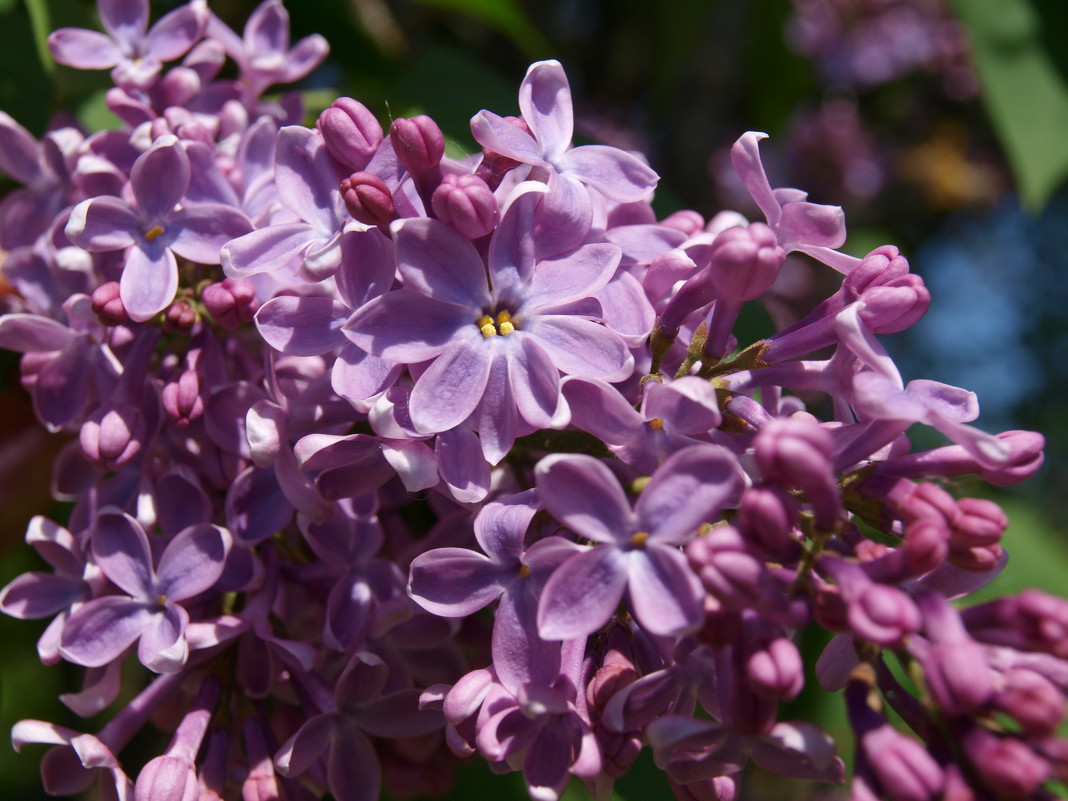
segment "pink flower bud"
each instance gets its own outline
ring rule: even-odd
[[[393,146],[398,158],[408,171],[414,175],[425,173],[438,166],[444,154],[444,137],[438,125],[427,115],[419,115],[411,118],[402,118],[394,120],[390,126],[390,135]]]
[[[987,547],[998,544],[1004,531],[1008,525],[1008,519],[1002,509],[993,501],[977,498],[963,498],[956,503],[960,512],[951,522],[954,542],[970,547]]]
[[[861,745],[867,757],[868,764],[877,778],[886,798],[892,801],[931,801],[941,794],[945,781],[942,769],[921,743],[895,730],[888,724],[884,724],[862,735]]]
[[[119,283],[114,281],[101,284],[91,295],[91,308],[103,325],[111,327],[128,323],[130,318],[119,296]]]
[[[1063,692],[1047,678],[1038,672],[1022,668],[1014,668],[1005,672],[1002,678],[1002,687],[995,698],[994,704],[1012,716],[1029,736],[1041,738],[1052,736],[1058,729],[1065,716],[1065,697]]]
[[[450,225],[468,238],[474,240],[486,235],[495,228],[499,214],[497,200],[487,184],[480,178],[472,174],[446,175],[433,193],[431,200],[433,211],[441,221]]]
[[[746,676],[754,692],[765,697],[780,700],[790,700],[798,695],[804,686],[804,668],[801,655],[794,643],[782,636],[773,640],[761,649],[752,653],[746,664]]]
[[[673,213],[664,218],[660,224],[666,227],[681,231],[688,236],[692,236],[702,231],[705,225],[705,221],[701,214],[696,211],[690,210],[681,210]]]
[[[165,330],[176,333],[188,333],[198,321],[195,309],[186,300],[176,300],[168,306],[164,314],[164,319],[163,323]]]
[[[147,431],[144,417],[137,408],[127,405],[110,404],[100,407],[92,413],[81,427],[79,439],[83,452],[88,460],[100,469],[115,470],[128,464],[140,453]]]
[[[909,265],[896,246],[884,245],[868,253],[850,272],[843,281],[843,287],[856,299],[869,289],[888,283],[909,273]]]
[[[860,311],[860,318],[873,333],[896,333],[904,330],[914,324],[926,313],[931,301],[930,295],[922,279],[914,274],[908,274],[891,282],[866,290],[861,299],[863,307]]]
[[[323,138],[328,153],[348,170],[352,172],[363,170],[370,161],[383,139],[383,130],[375,116],[361,103],[351,98],[341,97],[321,113],[317,121],[317,126]]]
[[[179,373],[176,379],[169,381],[162,389],[162,404],[165,411],[179,428],[186,428],[194,421],[203,415],[205,406],[205,399],[199,375],[195,369],[186,369]]]
[[[396,215],[392,194],[383,180],[372,173],[358,172],[343,180],[340,185],[341,195],[347,209],[354,219],[365,224],[386,227]]]
[[[1025,743],[1012,737],[1000,737],[984,729],[976,727],[969,731],[961,740],[964,750],[984,785],[996,795],[1014,799],[1028,798],[1050,774],[1050,764],[1039,756]]]
[[[260,305],[255,293],[255,285],[247,279],[237,279],[227,278],[221,282],[207,286],[202,292],[201,297],[206,309],[218,325],[229,331],[235,330],[241,324],[251,322]]]
[[[748,226],[728,228],[716,236],[710,251],[710,277],[716,288],[718,298],[727,298],[734,302],[747,301],[757,298],[771,286],[785,260],[785,251],[780,247],[773,231],[764,223],[754,223]]]

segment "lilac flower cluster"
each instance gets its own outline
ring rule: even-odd
[[[342,97],[304,128],[297,99],[265,100],[264,89],[305,76],[327,53],[318,36],[290,45],[286,13],[278,0],[264,0],[239,37],[196,0],[149,26],[145,0],[99,0],[105,33],[66,29],[49,39],[58,62],[113,72],[108,104],[125,126],[106,133],[57,128],[38,141],[8,116],[0,116],[0,169],[26,187],[7,196],[0,215],[5,277],[19,294],[0,321],[0,346],[22,352],[22,379],[43,425],[70,438],[55,464],[53,495],[74,505],[67,525],[36,516],[25,538],[53,570],[22,574],[0,592],[0,610],[19,618],[53,618],[37,645],[42,662],[83,666],[84,686],[60,699],[83,718],[109,710],[110,721],[93,734],[30,719],[14,727],[14,746],[47,743],[40,773],[48,793],[74,796],[97,781],[109,799],[335,799],[347,801],[442,790],[456,758],[478,754],[497,772],[521,771],[533,799],[558,799],[573,776],[603,800],[647,745],[678,799],[738,799],[748,763],[782,776],[830,783],[847,780],[835,743],[811,722],[779,718],[807,681],[797,633],[815,627],[834,634],[814,669],[825,691],[843,691],[856,739],[853,799],[1044,799],[1068,773],[1068,741],[1057,737],[1068,690],[1068,602],[1034,591],[962,609],[951,602],[988,583],[1005,566],[1005,516],[994,502],[949,495],[939,479],[972,473],[999,487],[1025,480],[1042,464],[1043,437],[1029,431],[981,432],[973,393],[929,380],[905,382],[877,338],[916,323],[931,298],[894,246],[847,256],[843,211],[768,182],[754,132],[733,147],[734,167],[765,219],[679,212],[658,220],[649,203],[658,177],[639,156],[601,145],[574,147],[570,87],[559,62],[534,63],[519,87],[519,117],[479,112],[470,125],[480,153],[447,158],[441,129],[425,115],[381,125],[359,101]],[[803,253],[841,276],[840,287],[805,317],[753,344],[735,339],[740,310],[770,291],[789,252]],[[174,732],[165,751],[141,766],[119,757],[151,720]],[[917,423],[937,429],[951,444],[915,452],[905,433]],[[137,693],[118,705],[122,666],[137,661]],[[218,77],[229,58],[238,77]]]

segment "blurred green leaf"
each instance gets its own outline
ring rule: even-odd
[[[1068,86],[1045,48],[1040,19],[1029,0],[954,0],[956,12],[967,28],[987,110],[1012,166],[1023,202],[1033,211],[1039,210],[1068,175],[1068,149],[1065,145],[1065,132],[1068,128]]]
[[[416,0],[418,4],[467,15],[478,20],[506,36],[529,56],[543,57],[552,51],[552,47],[533,24],[520,4],[515,0]]]
[[[51,74],[55,65],[51,57],[47,42],[48,35],[52,30],[51,14],[46,0],[26,0],[26,5],[31,22],[34,42],[39,60],[42,67],[47,74]]]

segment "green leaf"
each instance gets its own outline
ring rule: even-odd
[[[1068,86],[1045,48],[1041,23],[1034,7],[1026,0],[955,0],[954,7],[967,29],[986,107],[1013,169],[1023,201],[1033,211],[1039,211],[1068,175],[1068,149],[1065,145],[1065,133],[1068,129]]]
[[[30,18],[34,42],[40,64],[45,72],[51,76],[55,66],[47,44],[48,36],[52,30],[51,14],[46,0],[26,0],[26,6]]]
[[[475,18],[491,28],[506,36],[529,56],[544,57],[552,52],[552,47],[533,24],[517,0],[416,0],[423,5],[463,14]]]

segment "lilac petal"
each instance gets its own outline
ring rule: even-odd
[[[589,188],[571,173],[559,173],[554,171],[549,174],[548,184],[549,191],[541,198],[536,211],[536,235],[537,257],[547,259],[570,253],[585,243],[593,224],[593,205]]]
[[[778,722],[766,736],[752,740],[750,747],[753,761],[767,771],[783,777],[839,784],[845,780],[844,763],[836,756],[834,741],[814,724],[804,721]]]
[[[212,504],[192,472],[181,466],[173,468],[156,480],[156,513],[160,527],[166,535],[173,536],[188,526],[208,520],[212,515]]]
[[[191,2],[168,13],[158,20],[148,32],[145,54],[164,62],[176,59],[188,52],[201,36],[206,20],[204,13],[195,3]]]
[[[560,646],[558,642],[543,640],[537,634],[538,597],[523,582],[504,594],[495,614],[492,642],[493,667],[502,685],[515,695],[520,687],[531,682],[549,685],[556,679],[560,666]]]
[[[522,549],[523,540],[530,522],[539,507],[536,495],[532,489],[485,504],[474,521],[474,533],[478,543],[485,553],[500,564],[508,564],[517,559]]]
[[[157,573],[157,584],[160,593],[174,602],[191,598],[211,588],[222,574],[231,543],[230,535],[226,530],[214,525],[204,523],[186,528],[169,543],[160,558]]]
[[[39,572],[28,572],[17,577],[0,591],[0,610],[10,616],[22,619],[35,619],[47,617],[66,609],[89,594],[89,586],[79,578]]]
[[[78,204],[72,211],[65,229],[66,236],[76,245],[90,251],[101,252],[123,249],[132,244],[141,232],[141,223],[139,218],[127,203],[116,197],[103,196],[90,199]]]
[[[817,660],[816,667],[816,675],[821,687],[828,692],[836,692],[842,690],[848,682],[852,672],[860,663],[860,659],[857,653],[855,639],[852,634],[837,634],[830,640],[821,653]]]
[[[419,700],[422,690],[413,688],[402,690],[374,698],[363,705],[359,712],[359,726],[371,735],[388,738],[410,737],[422,735],[441,728],[443,720],[440,712],[420,709]]]
[[[144,600],[155,599],[155,584],[150,546],[143,528],[133,517],[112,508],[103,510],[99,515],[92,533],[91,545],[94,561],[112,582],[133,597]]]
[[[483,109],[473,117],[470,124],[473,136],[478,143],[491,152],[499,154],[523,163],[532,164],[543,164],[542,149],[530,134],[496,114]]]
[[[283,744],[274,759],[278,772],[284,777],[295,777],[304,773],[316,762],[331,743],[336,729],[336,716],[331,714],[323,714],[312,717],[303,724],[298,731]]]
[[[74,538],[70,531],[45,517],[38,515],[30,519],[25,537],[26,543],[34,547],[38,554],[54,568],[56,572],[74,578],[81,578],[85,562],[81,549],[81,543]]]
[[[138,646],[138,658],[148,669],[161,673],[176,673],[183,667],[188,658],[189,648],[183,633],[189,621],[188,614],[183,607],[176,604],[166,603],[161,610],[155,612],[145,627]]]
[[[220,249],[233,239],[251,232],[253,228],[244,213],[227,205],[212,203],[190,204],[172,215],[169,223],[176,231],[170,246],[178,256],[203,264],[220,264]]]
[[[617,246],[605,243],[586,245],[560,259],[540,261],[531,277],[529,289],[523,305],[523,309],[540,309],[560,305],[591,296],[604,287],[613,276],[620,261],[621,253]]]
[[[59,695],[59,700],[79,717],[88,718],[100,713],[115,700],[121,687],[121,662],[115,661],[102,668],[87,669],[84,684],[84,689],[77,693],[67,693]]]
[[[297,462],[294,452],[289,448],[282,448],[274,465],[275,474],[278,485],[285,497],[297,510],[315,522],[321,522],[330,516],[331,508],[327,498],[320,492],[319,485],[303,472]]]
[[[226,275],[232,278],[241,278],[267,272],[295,270],[300,262],[300,254],[316,236],[314,231],[307,223],[288,223],[271,226],[253,231],[226,244],[220,250],[220,262]]]
[[[286,53],[284,67],[278,77],[278,83],[293,83],[306,76],[324,61],[330,50],[329,43],[324,37],[317,34],[312,34],[301,39]]]
[[[509,704],[483,722],[477,732],[477,741],[478,749],[485,758],[492,761],[501,761],[516,753],[522,753],[539,730],[526,715],[517,707]]]
[[[433,359],[457,342],[467,342],[474,348],[483,338],[476,325],[474,309],[441,302],[424,296],[414,290],[403,288],[374,299],[355,312],[343,328],[345,335],[361,349],[380,358],[396,362],[413,363]]]
[[[364,581],[355,579],[347,574],[334,585],[327,601],[323,638],[328,647],[343,651],[349,651],[364,633],[370,621],[374,606],[374,595],[370,586]]]
[[[601,380],[571,377],[565,377],[561,384],[561,392],[570,407],[572,425],[597,437],[609,445],[622,445],[632,440],[639,432],[643,424],[641,416],[617,389]]]
[[[528,792],[532,798],[560,798],[566,789],[570,777],[568,770],[571,763],[574,743],[558,729],[573,723],[569,718],[551,729],[544,727],[538,730],[523,759],[523,775],[528,787]]]
[[[797,249],[796,245],[803,244],[809,246],[832,248],[839,248],[846,241],[846,230],[843,209],[839,206],[822,205],[808,202],[794,202],[785,204],[782,208],[781,217],[776,231],[779,241],[787,251]]]
[[[225,504],[227,526],[233,534],[247,545],[255,545],[272,536],[286,526],[292,519],[294,508],[283,493],[279,493],[274,468],[263,470],[250,466],[239,474],[228,490]]]
[[[130,250],[120,278],[120,297],[131,319],[140,322],[148,320],[166,308],[174,299],[178,286],[178,275],[177,264],[174,254],[168,249],[157,248],[153,255],[136,247]]]
[[[502,565],[479,553],[462,548],[436,548],[418,556],[411,564],[408,588],[409,595],[422,607],[433,614],[448,617],[465,617],[486,606],[500,596],[504,588],[518,573],[518,564]]]
[[[444,303],[460,305],[476,312],[490,303],[489,289],[484,265],[473,244],[459,232],[439,221],[427,218],[410,218],[393,223],[392,228],[396,250],[398,268],[406,284],[426,296]]]
[[[913,397],[901,389],[894,381],[879,373],[871,371],[862,371],[853,377],[853,405],[859,415],[866,419],[889,420],[897,420],[906,423],[918,422],[927,418],[927,409],[922,400]]]
[[[339,725],[330,749],[327,770],[327,782],[331,795],[338,801],[376,801],[379,797],[381,782],[381,770],[377,755],[365,735],[352,722],[344,722]]]
[[[341,226],[336,212],[340,197],[337,191],[337,183],[324,145],[314,129],[293,125],[280,128],[276,144],[276,156],[275,179],[279,198],[301,219],[312,225],[321,235],[335,231]]]
[[[645,630],[656,636],[675,636],[698,627],[703,619],[702,603],[704,596],[700,582],[688,565],[685,555],[681,551],[650,542],[645,549],[630,553],[628,593],[633,614]]]
[[[446,432],[442,432],[437,435],[435,443],[435,452],[438,461],[439,473],[448,486],[450,492],[456,500],[462,503],[477,503],[485,498],[490,488],[490,467],[483,455],[479,439],[469,428],[457,427]]]
[[[100,32],[76,28],[62,28],[51,33],[48,38],[48,44],[52,57],[57,63],[78,69],[109,69],[119,64],[125,58],[118,46],[111,38]]]
[[[344,256],[342,264],[336,275],[336,284],[342,300],[352,309],[359,308],[371,299],[387,292],[393,284],[396,270],[395,254],[392,240],[376,227],[362,232],[353,232],[344,238],[342,244]]]
[[[1011,445],[1003,439],[973,427],[942,419],[936,415],[931,415],[930,424],[972,455],[981,466],[993,470],[1006,466],[1012,455]]]
[[[119,657],[144,631],[156,614],[155,607],[121,596],[106,596],[88,602],[71,615],[63,632],[60,648],[61,654],[69,661],[89,667],[102,667]]]
[[[959,423],[970,423],[979,417],[979,406],[976,393],[936,381],[920,379],[909,382],[905,391],[913,398],[924,404],[928,410],[947,420]]]
[[[496,350],[491,343],[461,341],[446,349],[418,379],[412,391],[410,402],[412,422],[418,431],[429,434],[447,430],[460,424],[475,410],[486,388],[493,362],[498,360]]]
[[[621,271],[600,290],[595,295],[603,310],[603,317],[606,325],[623,336],[631,347],[641,346],[655,323],[656,315],[640,282],[630,273]]]
[[[509,196],[508,203],[492,236],[487,260],[492,284],[498,297],[518,297],[524,292],[535,268],[535,212],[539,197],[549,190],[542,182],[526,181],[515,188]]]
[[[97,5],[102,25],[116,41],[126,45],[133,45],[140,42],[148,28],[149,16],[149,5],[147,0],[98,0]]]
[[[618,334],[603,326],[588,320],[566,315],[539,315],[523,330],[537,339],[538,343],[548,354],[558,369],[567,374],[596,378],[615,378],[631,364],[632,358],[626,344]]]
[[[59,350],[70,344],[76,335],[71,329],[52,319],[35,314],[23,313],[13,313],[0,316],[0,348],[23,353],[48,352]]]
[[[521,112],[542,150],[550,161],[564,152],[570,145],[573,133],[573,121],[572,100],[569,84],[562,65],[557,60],[546,60],[530,65],[519,90],[519,104]]]
[[[625,542],[636,530],[636,521],[626,496],[618,480],[608,467],[594,457],[583,455],[555,454],[542,459],[535,468],[538,496],[551,514],[561,523],[582,537],[605,543]]]
[[[17,721],[11,729],[11,740],[13,749],[17,752],[21,752],[23,746],[33,744],[69,745],[72,739],[78,735],[77,731],[43,721],[29,719]]]
[[[335,392],[355,406],[359,411],[366,411],[371,404],[365,402],[393,385],[401,373],[402,365],[382,359],[366,352],[354,345],[346,343],[342,348],[332,368],[331,377],[331,384]]]
[[[157,139],[153,146],[136,160],[131,171],[130,184],[144,218],[153,223],[163,221],[172,211],[184,195],[190,181],[190,164],[183,148],[176,137],[168,134]]]
[[[498,352],[492,362],[491,369],[482,398],[478,404],[476,417],[483,457],[492,465],[496,465],[510,452],[516,439],[519,421],[515,395],[508,373],[508,358]]]
[[[341,329],[349,316],[349,311],[340,303],[328,297],[314,297],[280,296],[271,299],[262,305],[255,315],[255,322],[260,335],[275,349],[292,356],[310,356],[322,354],[345,342]]]
[[[269,0],[258,5],[247,20],[243,37],[245,49],[250,53],[261,54],[285,52],[289,47],[290,35],[289,16],[280,0]]]
[[[590,550],[568,559],[552,575],[543,590],[538,613],[538,633],[544,640],[564,640],[589,635],[605,624],[617,610],[627,585],[627,568],[625,555],[616,547],[596,546]]]
[[[719,425],[721,417],[716,391],[710,382],[693,376],[685,376],[668,384],[652,381],[646,384],[642,407],[646,419],[660,418],[668,422],[675,432],[689,436],[707,433]]]
[[[613,147],[597,145],[588,145],[569,150],[565,155],[567,170],[610,199],[624,203],[641,201],[648,197],[658,182],[658,176],[643,160],[632,154]]]
[[[766,133],[750,131],[742,135],[731,148],[731,155],[733,166],[752,197],[770,225],[776,225],[781,215],[781,207],[773,192],[760,158],[759,141],[768,137]]]
[[[381,444],[382,455],[397,474],[407,491],[413,493],[428,489],[439,483],[437,460],[433,450],[424,441],[414,440],[384,440]]]
[[[519,414],[532,426],[541,429],[553,427],[553,418],[560,398],[559,373],[549,356],[530,338],[522,336],[508,355],[508,378]]]
[[[53,430],[58,430],[70,422],[82,411],[88,399],[88,378],[92,369],[96,366],[90,356],[90,345],[88,340],[76,340],[50,360],[38,374],[33,391],[33,399],[35,411],[40,419]]]
[[[696,534],[700,525],[715,518],[724,506],[741,491],[743,477],[736,458],[724,449],[714,445],[695,445],[676,452],[663,463],[643,490],[635,506],[639,526],[659,542],[680,545]]]
[[[39,160],[39,148],[37,140],[28,131],[5,112],[0,111],[0,170],[21,184],[29,185],[35,182],[42,175]]]

